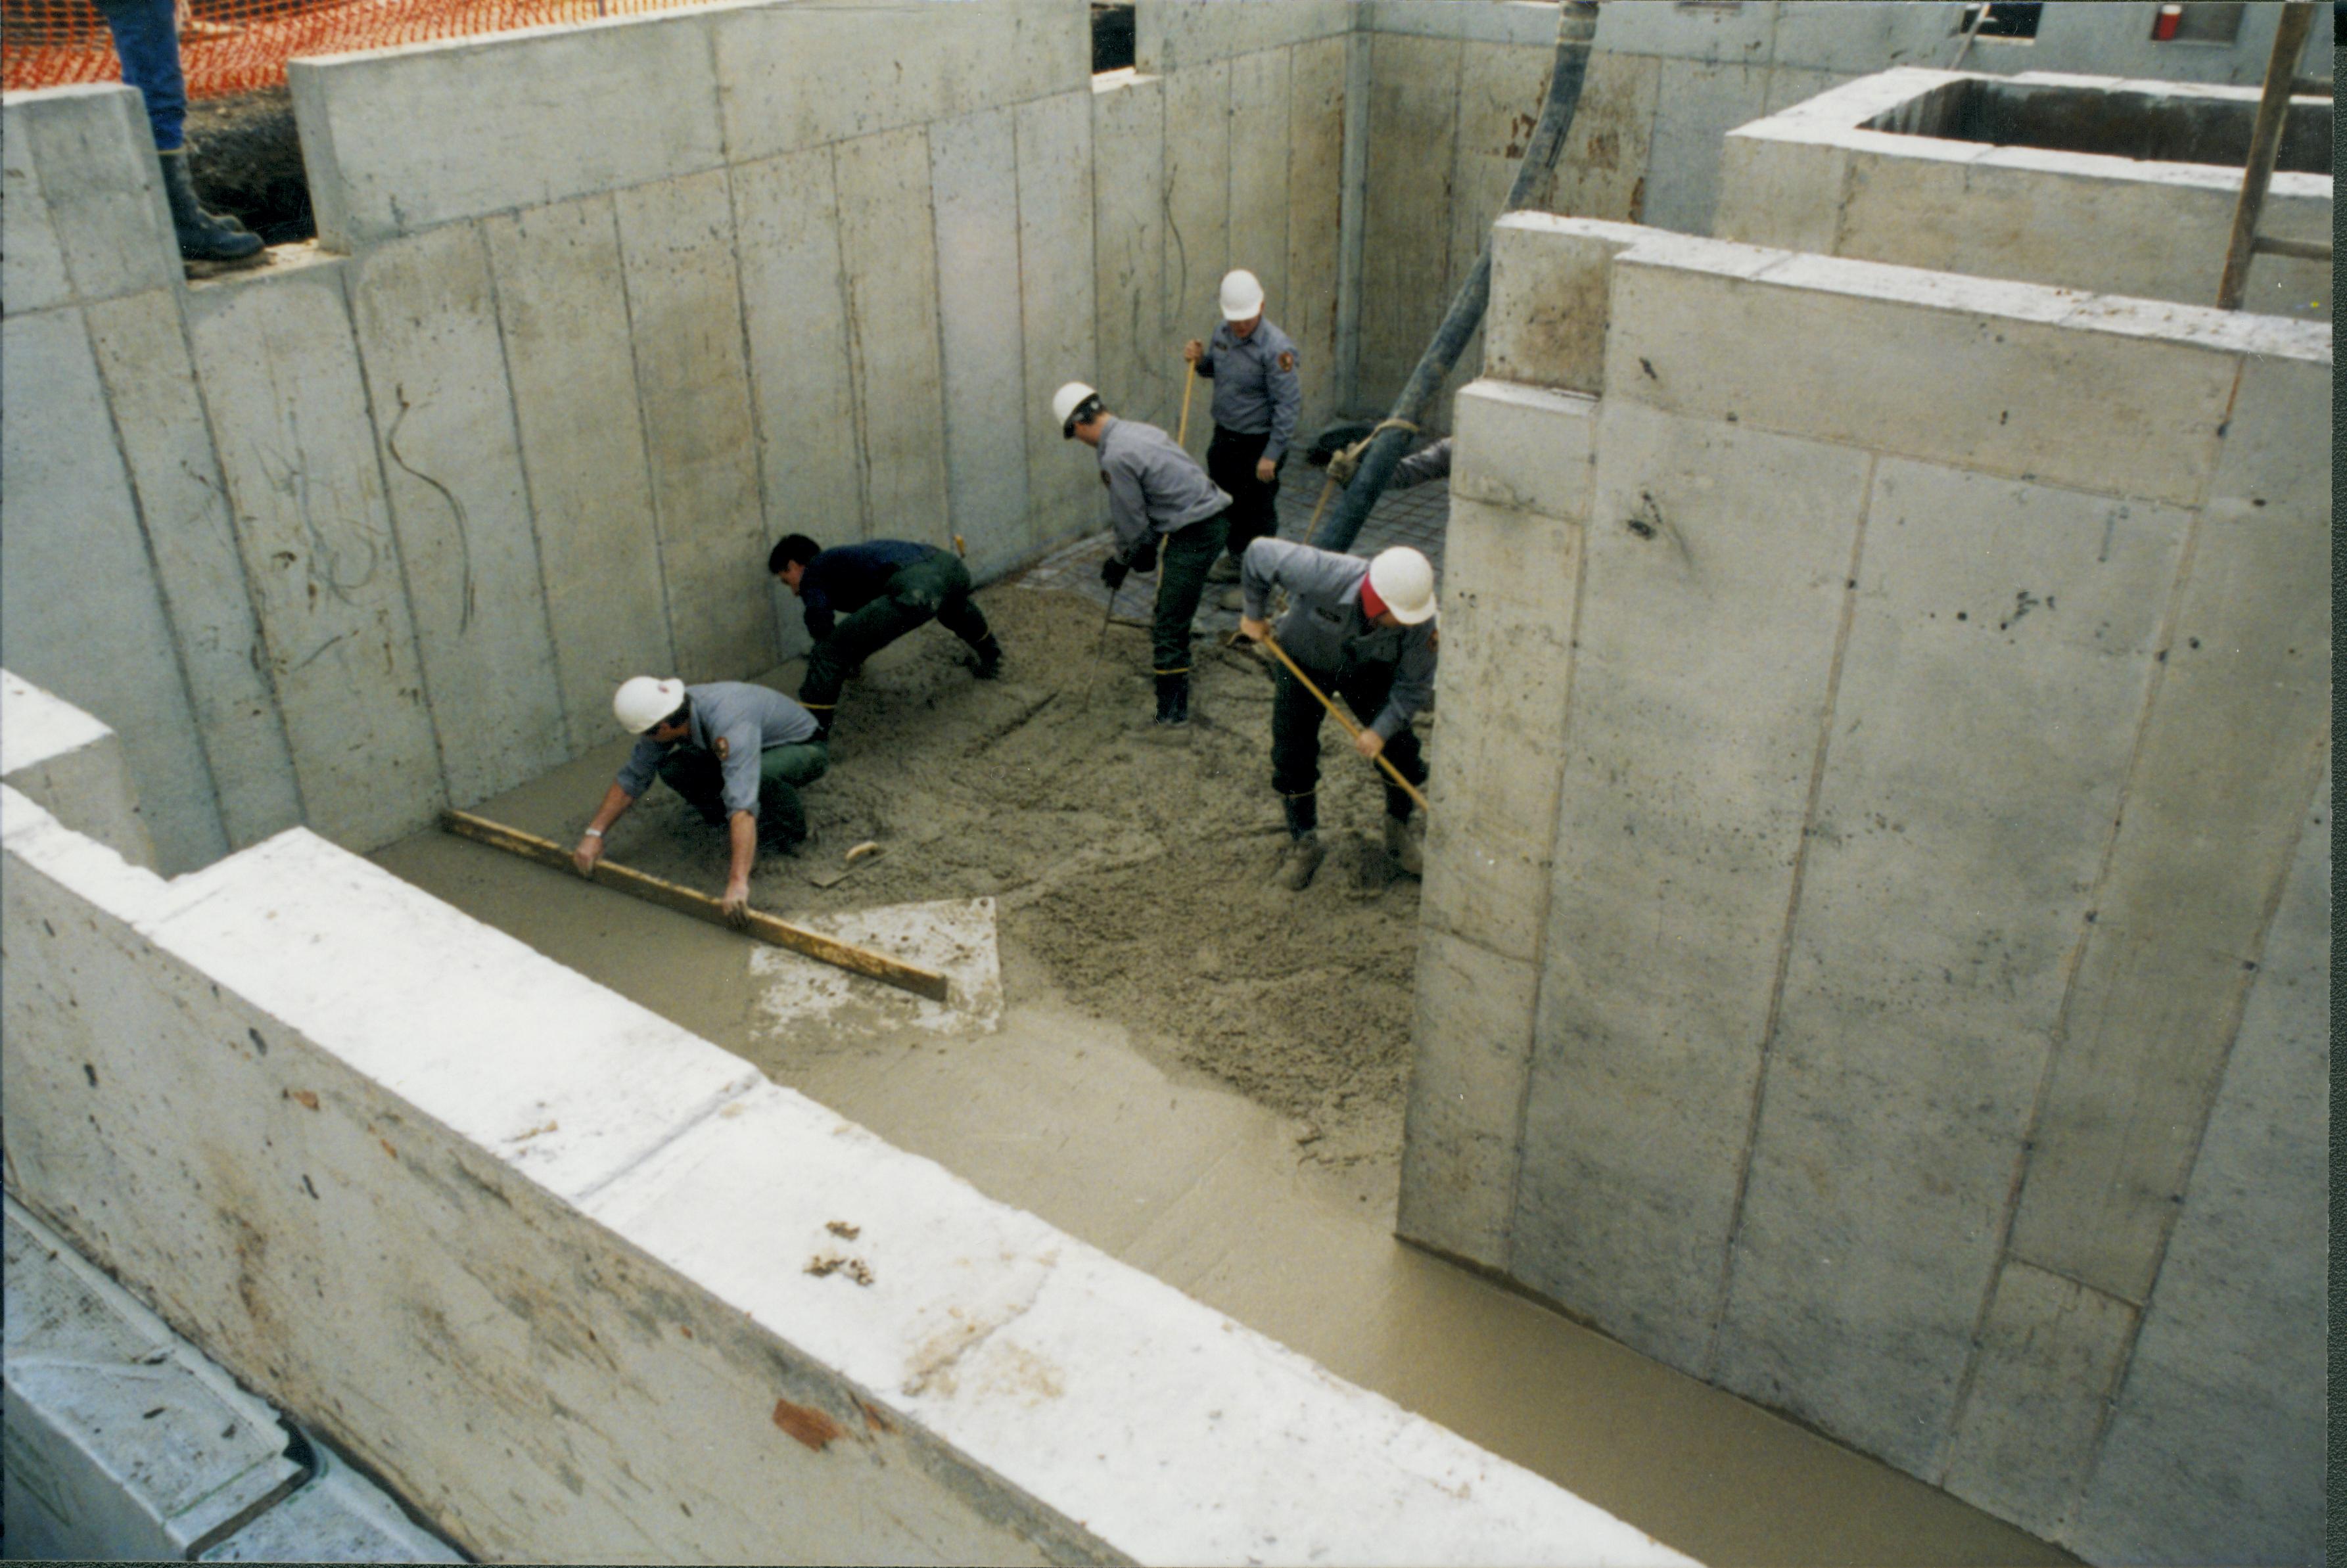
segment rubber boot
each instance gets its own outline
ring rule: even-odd
[[[1409,831],[1407,818],[1387,815],[1383,821],[1385,852],[1399,870],[1411,877],[1421,877],[1423,871],[1423,855],[1419,845]]]
[[[184,261],[228,267],[257,266],[266,261],[265,249],[260,238],[204,210],[197,199],[189,168],[185,148],[159,152],[165,191],[179,247]]]
[[[1300,891],[1308,886],[1327,853],[1317,835],[1317,796],[1309,794],[1297,797],[1284,797],[1283,802],[1291,841],[1277,875],[1282,886],[1292,891]]]
[[[978,680],[995,680],[999,674],[1002,657],[1002,649],[996,636],[990,633],[973,648],[977,660],[972,671]]]

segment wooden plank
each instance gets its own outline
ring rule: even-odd
[[[944,1004],[949,998],[946,975],[846,943],[753,909],[740,928],[765,941]],[[589,879],[624,893],[731,928],[719,899],[603,859]],[[466,812],[452,810],[443,813],[443,825],[450,832],[576,875],[572,853],[553,842]]]

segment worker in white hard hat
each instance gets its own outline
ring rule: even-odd
[[[1051,415],[1065,438],[1081,440],[1096,449],[1100,472],[1110,495],[1113,541],[1101,572],[1113,597],[1129,572],[1154,570],[1163,553],[1152,634],[1157,706],[1154,725],[1165,738],[1185,732],[1189,722],[1191,629],[1210,567],[1223,549],[1232,499],[1162,428],[1112,415],[1092,386],[1071,381],[1055,393]]]
[[[1271,631],[1266,617],[1273,589],[1286,589],[1291,604],[1276,634],[1280,647],[1322,692],[1347,703],[1363,725],[1354,746],[1368,760],[1381,755],[1412,785],[1423,784],[1428,773],[1411,722],[1431,696],[1437,661],[1436,600],[1432,569],[1424,554],[1407,547],[1389,548],[1368,560],[1272,538],[1251,543],[1242,562],[1242,634],[1259,642]],[[1286,886],[1298,891],[1308,885],[1326,854],[1316,834],[1321,704],[1283,665],[1277,673],[1272,719],[1273,784],[1282,799],[1290,842],[1279,873]],[[1408,793],[1386,780],[1383,846],[1401,872],[1420,876],[1423,855],[1409,826],[1413,803]]]
[[[1206,472],[1235,498],[1225,558],[1214,563],[1213,581],[1237,582],[1239,559],[1254,538],[1277,533],[1276,508],[1279,471],[1294,436],[1301,403],[1297,352],[1288,336],[1265,317],[1265,292],[1255,273],[1236,269],[1225,276],[1219,292],[1223,322],[1208,341],[1191,340],[1182,352],[1199,375],[1212,379],[1214,429],[1207,452]]]
[[[759,845],[791,851],[810,835],[799,789],[825,773],[829,757],[813,716],[796,701],[770,688],[745,682],[723,682],[692,685],[646,675],[630,678],[617,689],[612,708],[620,726],[640,737],[574,850],[574,864],[589,876],[602,855],[607,832],[658,777],[678,792],[712,825],[726,828],[732,853],[723,906],[725,917],[738,923],[746,916],[750,877]]]

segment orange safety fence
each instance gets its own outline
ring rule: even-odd
[[[283,85],[288,59],[672,9],[700,0],[178,0],[181,60],[191,101]],[[0,85],[11,91],[120,79],[120,69],[107,26],[90,0],[0,0]]]

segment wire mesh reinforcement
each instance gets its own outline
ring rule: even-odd
[[[190,99],[202,100],[283,85],[288,59],[674,9],[699,0],[178,0],[181,56]],[[89,0],[0,0],[0,86],[10,91],[120,79],[120,68],[105,21]]]

